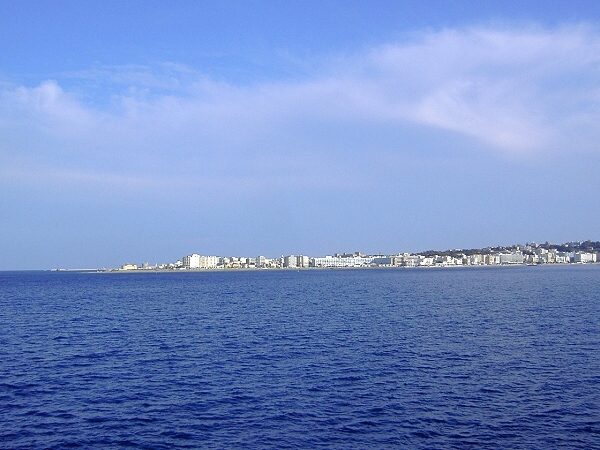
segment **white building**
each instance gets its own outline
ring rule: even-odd
[[[391,257],[391,261],[390,262],[392,266],[400,266],[404,265],[404,257],[407,255],[395,255]]]
[[[497,255],[491,254],[487,254],[485,255],[484,256],[484,264],[489,265],[495,265],[500,264],[500,257]]]
[[[528,255],[524,255],[524,263],[527,264],[540,264],[545,261],[537,254],[526,254]]]
[[[394,260],[395,256],[383,256],[379,255],[381,256],[376,256],[374,257],[372,262],[380,266],[389,266],[393,265]]]
[[[183,267],[190,269],[207,269],[216,268],[219,262],[219,258],[215,256],[207,256],[196,254],[195,253],[183,257]]]
[[[216,256],[201,256],[200,265],[201,268],[211,269],[212,268],[216,268],[218,264],[219,258]]]
[[[310,262],[310,258],[308,256],[302,255],[298,255],[296,258],[296,266],[304,268],[309,267]]]
[[[316,267],[331,268],[358,267],[362,267],[370,265],[373,261],[373,257],[363,257],[359,256],[355,257],[327,256],[323,257],[319,257],[313,258],[313,266]]]
[[[573,262],[576,263],[589,263],[596,262],[596,255],[593,253],[578,252],[574,254],[573,258]]]
[[[419,264],[422,266],[433,266],[434,264],[434,257],[429,257],[421,256]]]
[[[516,252],[506,253],[501,253],[499,256],[500,260],[500,264],[523,264],[524,262],[524,255],[519,251],[514,251]]]
[[[479,254],[472,254],[474,255],[469,255],[467,258],[467,264],[470,265],[480,265],[484,263],[484,259],[483,255]]]
[[[246,266],[247,262],[247,258],[243,257],[237,257],[233,256],[229,258],[227,258],[228,262],[227,261],[226,267],[231,268],[242,268]]]
[[[453,257],[446,255],[439,255],[435,257],[435,264],[444,266],[453,265],[455,264],[455,260]]]
[[[200,268],[200,255],[195,253],[193,254],[184,256],[182,260],[183,264],[184,267],[190,269]]]
[[[543,261],[541,262],[553,264],[551,263],[556,263],[556,250],[553,249],[544,254],[541,255],[541,259]]]
[[[297,264],[297,260],[296,256],[292,255],[287,256],[283,257],[283,267],[290,268],[295,268]]]

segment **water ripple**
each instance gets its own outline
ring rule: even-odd
[[[501,269],[330,271],[161,274],[0,273],[0,447],[15,449],[46,448],[320,448],[540,448],[600,448],[600,270],[599,266]]]

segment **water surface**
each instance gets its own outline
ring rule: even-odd
[[[393,448],[600,448],[600,266],[555,267],[370,270],[107,274],[20,272],[0,272],[0,448],[128,447],[135,448]]]

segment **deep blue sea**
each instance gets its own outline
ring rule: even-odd
[[[0,272],[0,448],[319,448],[508,448],[513,449],[600,448],[600,266],[551,266],[543,267],[438,269],[265,271],[114,274],[27,272]]]

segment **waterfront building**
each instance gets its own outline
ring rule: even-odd
[[[207,269],[216,268],[219,262],[219,258],[215,256],[208,256],[200,255],[195,253],[190,255],[184,256],[182,262],[183,267],[189,269]]]
[[[403,257],[403,266],[408,267],[416,267],[420,265],[420,260],[419,255],[408,255]]]
[[[514,251],[516,252],[508,253],[503,253],[499,254],[500,264],[523,264],[524,262],[524,255],[519,251]]]
[[[500,259],[498,255],[494,254],[486,254],[484,257],[484,264],[489,265],[495,265],[500,264]]]
[[[433,266],[434,264],[434,259],[433,257],[429,257],[421,256],[420,258],[419,265],[424,266]]]
[[[389,256],[375,256],[372,261],[375,264],[381,266],[389,266],[393,265],[393,261],[395,257]]]
[[[404,255],[396,255],[391,257],[391,265],[394,266],[403,266],[404,264]]]
[[[120,268],[120,270],[137,270],[138,268],[137,264],[127,263],[125,264],[123,264]]]
[[[454,260],[455,259],[450,256],[445,255],[435,256],[435,264],[445,266],[450,265],[454,265]]]
[[[372,257],[355,256],[350,257],[336,256],[327,256],[323,257],[319,257],[313,258],[313,267],[333,268],[356,267],[362,267],[370,265],[373,261]]]
[[[193,254],[184,256],[182,260],[183,264],[183,268],[184,267],[188,269],[195,269],[200,267],[200,255],[195,253]]]
[[[541,255],[543,262],[551,264],[554,263],[556,263],[556,250],[552,249],[545,254]]]
[[[218,266],[218,262],[219,258],[216,256],[201,256],[200,261],[200,268],[210,269],[215,268]]]
[[[266,258],[263,256],[257,256],[255,260],[255,267],[258,268],[262,268],[266,267]]]
[[[267,258],[266,260],[265,258],[265,263],[264,267],[271,268],[275,268],[279,267],[279,263],[278,259],[274,258],[276,259]]]
[[[484,264],[484,259],[483,255],[479,254],[475,254],[467,257],[467,264],[472,265],[479,265]]]
[[[283,267],[290,268],[295,268],[297,264],[297,261],[296,256],[292,255],[287,256],[283,257]]]
[[[226,267],[231,268],[242,268],[246,266],[246,258],[238,257],[231,257]]]
[[[310,263],[310,259],[309,256],[302,255],[298,255],[296,258],[296,266],[298,267],[305,268],[309,267]]]
[[[576,263],[589,263],[596,262],[596,254],[592,253],[578,252],[574,254],[573,258],[573,262]]]

